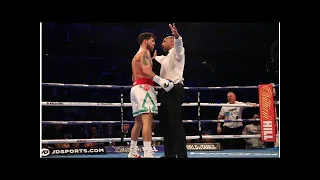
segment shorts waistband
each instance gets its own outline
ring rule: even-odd
[[[153,80],[152,80],[148,78],[140,78],[136,79],[132,85],[132,87],[139,84],[147,84],[153,86],[154,86],[154,84]]]

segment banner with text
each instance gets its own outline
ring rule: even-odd
[[[276,140],[275,116],[275,106],[273,92],[273,85],[271,84],[264,84],[258,86],[259,96],[260,119],[261,135],[261,141],[266,142],[275,142]]]
[[[105,148],[108,154],[109,153],[129,153],[130,151],[130,146],[106,146]],[[152,146],[153,151],[156,152],[164,152],[164,147],[161,145],[155,145],[157,146]],[[143,151],[142,147],[144,146],[139,145],[137,149],[137,152],[143,152]]]
[[[219,143],[188,143],[186,146],[188,151],[217,151],[221,150],[220,145]],[[130,149],[130,146],[105,146],[107,153],[129,153]],[[155,145],[157,146],[152,146],[153,151],[156,152],[164,152],[164,146],[162,145]],[[144,146],[138,146],[137,152],[143,152],[142,147]]]
[[[42,148],[42,150],[41,155],[44,157],[51,155],[78,155],[89,154],[106,154],[106,151],[104,147],[93,147],[91,148]]]

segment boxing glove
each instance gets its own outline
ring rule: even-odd
[[[174,86],[173,82],[162,78],[157,75],[155,75],[153,79],[153,81],[160,85],[166,92],[169,92]]]

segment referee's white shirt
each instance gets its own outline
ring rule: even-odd
[[[166,56],[160,55],[162,56],[157,56],[156,55],[155,60],[161,64],[160,75],[161,78],[173,80],[174,84],[182,83],[182,85],[184,80],[183,76],[185,61],[185,50],[183,46],[182,36],[179,36],[178,40],[174,38],[174,47],[168,51],[170,52]]]

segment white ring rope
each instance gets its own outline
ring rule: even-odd
[[[84,107],[85,106],[92,106],[109,107],[121,107],[121,103],[113,103],[95,102],[53,102],[45,101],[41,103],[43,104],[41,105],[46,106],[71,106],[75,107],[80,106]],[[183,107],[184,106],[196,106],[199,104],[197,103],[184,103]],[[130,107],[132,106],[131,103],[123,103],[123,106],[126,107]],[[158,103],[156,104],[159,106],[162,104]]]
[[[73,125],[74,124],[119,124],[122,122],[120,121],[42,121],[43,124],[65,124],[65,125],[69,124]],[[260,119],[237,119],[235,120],[200,120],[201,123],[212,122],[249,122],[260,121]],[[199,122],[199,120],[182,120],[183,123],[195,123]],[[124,120],[123,123],[133,124],[134,122],[135,121],[130,121]],[[153,120],[154,123],[159,123],[159,120]],[[279,120],[279,118],[276,118],[276,120]]]
[[[54,102],[44,101],[43,103],[42,101],[42,106],[68,106],[79,107],[91,106],[110,107],[121,107],[121,103],[113,103],[95,102]],[[206,106],[223,107],[221,106],[228,107],[258,107],[259,105],[258,103],[256,106],[252,105],[244,104],[236,104],[218,103],[200,103],[200,106]],[[198,103],[183,103],[182,106],[198,106]],[[131,107],[131,103],[123,103],[123,106],[126,107]],[[162,103],[157,103],[158,106],[162,105],[160,104]],[[279,104],[278,100],[275,104]]]
[[[121,138],[97,138],[93,139],[62,139],[46,140],[42,140],[42,143],[45,144],[55,144],[74,143],[81,143],[100,142],[121,142]],[[259,134],[255,135],[202,135],[202,138],[205,139],[230,139],[249,138],[261,138],[261,135]],[[196,135],[198,136],[186,136],[186,139],[189,140],[196,139],[200,139],[200,136]],[[163,140],[163,137],[152,137],[152,140],[155,141],[159,141]],[[131,138],[123,138],[123,141],[131,141]],[[140,141],[143,139],[140,136],[138,140]]]
[[[115,103],[93,102],[52,102],[47,101],[41,102],[43,106],[91,106],[114,107],[131,107],[131,103]],[[61,139],[45,140],[41,140],[43,144],[52,144],[75,143],[103,142],[112,142],[131,141],[131,138],[97,138],[95,139]],[[106,85],[100,85],[78,84],[50,83],[42,83],[43,86],[54,87],[72,87],[95,88],[120,89],[122,88],[129,89],[133,86]],[[233,107],[259,107],[259,104],[255,105],[241,104],[212,103],[211,103],[183,103],[182,106],[198,106]],[[210,90],[214,89],[216,90],[249,89],[257,89],[259,86],[227,86],[223,87],[184,87],[184,89],[197,90]],[[123,122],[119,121],[42,121],[42,123],[49,124],[80,124],[103,123],[129,123],[123,120]],[[246,138],[261,138],[260,134],[255,135],[201,135],[201,138],[206,139],[223,139]],[[182,120],[185,122],[222,122],[241,122],[246,120],[244,119],[238,119],[236,120]],[[193,139],[200,139],[199,135],[195,136],[186,136],[186,140]],[[163,140],[163,137],[152,137],[152,140],[155,141]],[[275,104],[279,105],[279,101],[275,101]],[[139,137],[138,141],[142,141],[142,137]],[[256,120],[250,119],[250,121],[259,121],[258,119]],[[278,88],[278,84],[273,86]],[[162,87],[156,86],[157,89]],[[162,104],[158,103],[157,105],[159,106]],[[276,136],[279,137],[278,133]]]
[[[50,87],[73,87],[92,88],[98,88],[117,89],[123,88],[128,89],[129,89],[133,86],[128,86],[110,85],[98,85],[80,84],[73,84],[55,83],[42,83],[42,85]],[[214,89],[219,90],[223,90],[230,89],[228,90],[235,89],[256,89],[259,87],[257,86],[226,86],[224,87],[184,87],[184,89],[188,89],[193,90],[191,89],[206,90],[210,90]],[[162,87],[156,86],[155,87],[160,89]],[[278,84],[273,87],[277,87],[279,86]]]

